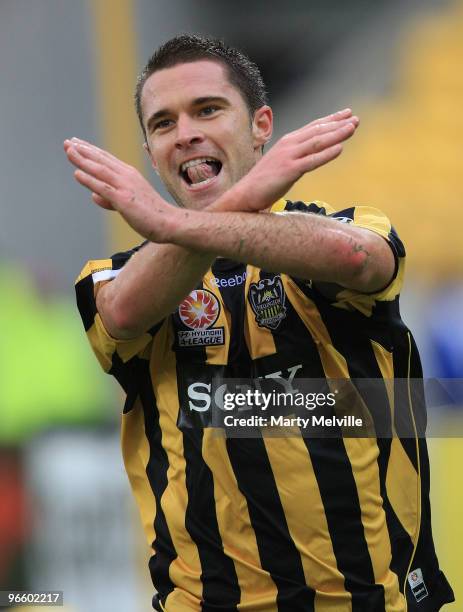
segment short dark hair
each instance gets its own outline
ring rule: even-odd
[[[258,66],[240,51],[227,45],[219,39],[190,34],[182,34],[167,41],[151,56],[138,78],[135,93],[135,107],[146,140],[146,133],[143,122],[141,103],[142,90],[146,81],[154,72],[180,64],[208,59],[222,63],[226,70],[229,81],[241,92],[252,118],[257,109],[268,103],[266,88]]]

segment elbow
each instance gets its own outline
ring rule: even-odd
[[[365,292],[374,291],[374,287],[379,287],[378,280],[370,261],[369,261],[368,257],[354,257],[346,266],[344,277],[344,285],[349,288]]]
[[[139,325],[130,309],[130,305],[124,304],[117,295],[115,296],[108,294],[110,292],[100,292],[104,295],[97,294],[97,308],[105,328],[110,335],[117,339],[128,339],[136,337],[140,334]]]
[[[107,315],[108,323],[111,329],[111,334],[118,338],[130,338],[138,336],[138,331],[133,321],[126,310],[116,308]]]
[[[352,244],[348,254],[345,259],[345,266],[343,270],[344,279],[342,284],[346,287],[366,293],[373,293],[381,290],[386,287],[393,277],[395,266],[395,261],[391,250],[384,239],[380,238],[380,240],[363,240],[362,243],[356,242]]]
[[[372,258],[370,252],[365,248],[354,250],[350,255],[346,267],[346,271],[347,273],[353,281],[362,282],[366,282],[371,280],[372,272]]]

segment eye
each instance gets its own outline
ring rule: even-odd
[[[154,131],[160,130],[168,128],[172,124],[172,120],[170,119],[162,119],[154,124],[153,128],[153,132]]]
[[[218,110],[219,110],[219,107],[212,105],[210,105],[203,108],[199,111],[199,114],[202,116],[209,116],[211,115]]]

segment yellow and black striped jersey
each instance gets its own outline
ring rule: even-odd
[[[394,277],[386,288],[368,295],[328,283],[312,282],[270,272],[225,259],[217,259],[203,279],[171,315],[136,339],[121,341],[109,336],[97,311],[95,297],[100,285],[113,279],[137,249],[102,260],[88,262],[76,282],[77,300],[87,335],[102,368],[116,378],[127,394],[122,420],[122,445],[124,460],[152,553],[149,567],[162,609],[170,611],[360,612],[366,610],[397,612],[407,610],[436,611],[454,595],[438,565],[431,534],[429,498],[429,472],[425,439],[412,438],[307,438],[303,436],[234,438],[200,420],[211,401],[212,381],[219,379],[271,377],[318,379],[411,379],[423,376],[415,343],[399,314],[399,295],[403,279],[405,249],[389,221],[378,209],[358,205],[336,213],[320,201],[307,204],[280,200],[271,211],[323,215],[376,232],[389,242],[397,264]],[[387,402],[374,406],[375,411],[390,411]]]

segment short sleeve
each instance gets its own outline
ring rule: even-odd
[[[370,317],[374,307],[381,302],[391,302],[398,298],[403,285],[405,258],[405,250],[403,244],[392,225],[388,217],[380,210],[369,206],[356,206],[333,214],[333,218],[343,222],[351,223],[357,227],[364,228],[374,232],[381,236],[386,240],[394,255],[395,267],[393,275],[387,285],[379,290],[372,293],[364,293],[349,289],[341,288],[336,295],[336,306],[349,309],[353,308]]]
[[[357,227],[364,228],[374,232],[380,235],[388,242],[396,261],[396,275],[398,266],[399,259],[405,257],[405,250],[403,244],[392,225],[388,217],[379,209],[368,206],[357,206],[346,210],[334,213],[331,217],[342,222],[350,222]],[[349,216],[344,215],[349,212]]]
[[[332,218],[339,222],[349,224],[375,232],[386,240],[392,251],[395,261],[395,268],[393,276],[387,285],[374,293],[363,293],[355,290],[347,289],[335,283],[317,282],[310,283],[313,289],[317,291],[331,302],[334,306],[350,310],[357,310],[370,317],[375,306],[381,302],[392,302],[399,296],[403,283],[405,260],[405,249],[403,244],[387,216],[379,209],[365,205],[353,206],[337,212],[323,202],[315,201],[308,204],[301,202],[286,202],[285,212],[297,211],[321,215]]]
[[[96,305],[96,297],[99,290],[103,285],[113,280],[119,273],[130,258],[140,248],[138,247],[132,250],[117,254],[108,259],[88,261],[78,277],[75,284],[77,304],[89,342],[101,366],[105,372],[111,373],[115,361],[125,363],[138,354],[144,352],[161,324],[136,338],[127,340],[114,339],[107,331],[104,326]]]

